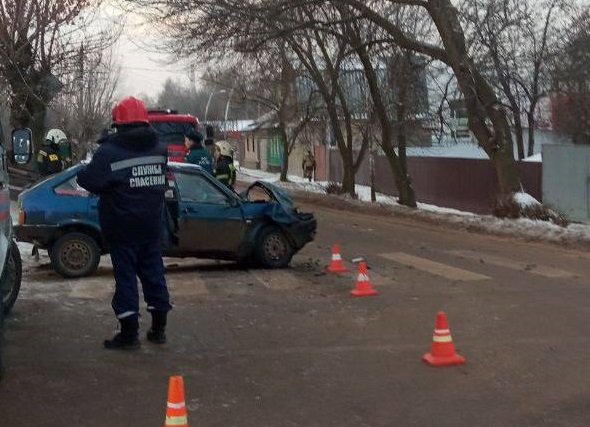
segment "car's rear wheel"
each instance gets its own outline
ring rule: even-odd
[[[10,252],[4,272],[0,280],[0,294],[2,301],[2,309],[5,315],[8,313],[16,302],[20,289],[22,277],[22,262],[19,249],[16,243],[13,240],[11,243]]]
[[[261,266],[267,268],[283,268],[288,266],[294,253],[293,248],[284,234],[278,227],[267,227],[260,232],[255,250],[256,255],[256,259]]]
[[[67,278],[84,277],[92,274],[97,270],[100,259],[101,252],[95,240],[90,236],[86,234],[78,232],[69,232],[61,237],[54,243],[49,252],[53,268],[60,274]]]

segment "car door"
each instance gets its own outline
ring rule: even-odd
[[[241,205],[238,198],[228,194],[209,178],[197,171],[175,171],[175,179],[179,200],[178,219],[178,239],[180,251],[189,253],[210,254],[236,254],[245,234],[246,228]]]

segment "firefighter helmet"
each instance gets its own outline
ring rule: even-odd
[[[47,132],[45,139],[46,142],[49,143],[59,144],[64,142],[68,140],[66,135],[62,130],[58,129],[52,129]]]
[[[224,156],[232,157],[233,153],[233,149],[230,143],[226,141],[219,141],[215,143],[216,148],[219,149],[220,154]]]
[[[149,123],[147,110],[144,103],[140,100],[133,97],[128,97],[119,102],[112,110],[112,114],[113,124],[117,125],[140,124],[147,124]]]

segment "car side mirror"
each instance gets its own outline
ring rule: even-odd
[[[17,129],[14,129],[12,133],[12,138],[11,142],[12,154],[11,154],[13,162],[19,165],[23,165],[27,164],[31,160],[33,149],[32,144],[32,140],[33,136],[31,130],[27,128],[21,128]]]

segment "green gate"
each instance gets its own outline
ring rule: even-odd
[[[282,167],[283,161],[283,143],[282,139],[280,135],[270,135],[267,146],[267,161],[269,169],[278,170]]]

